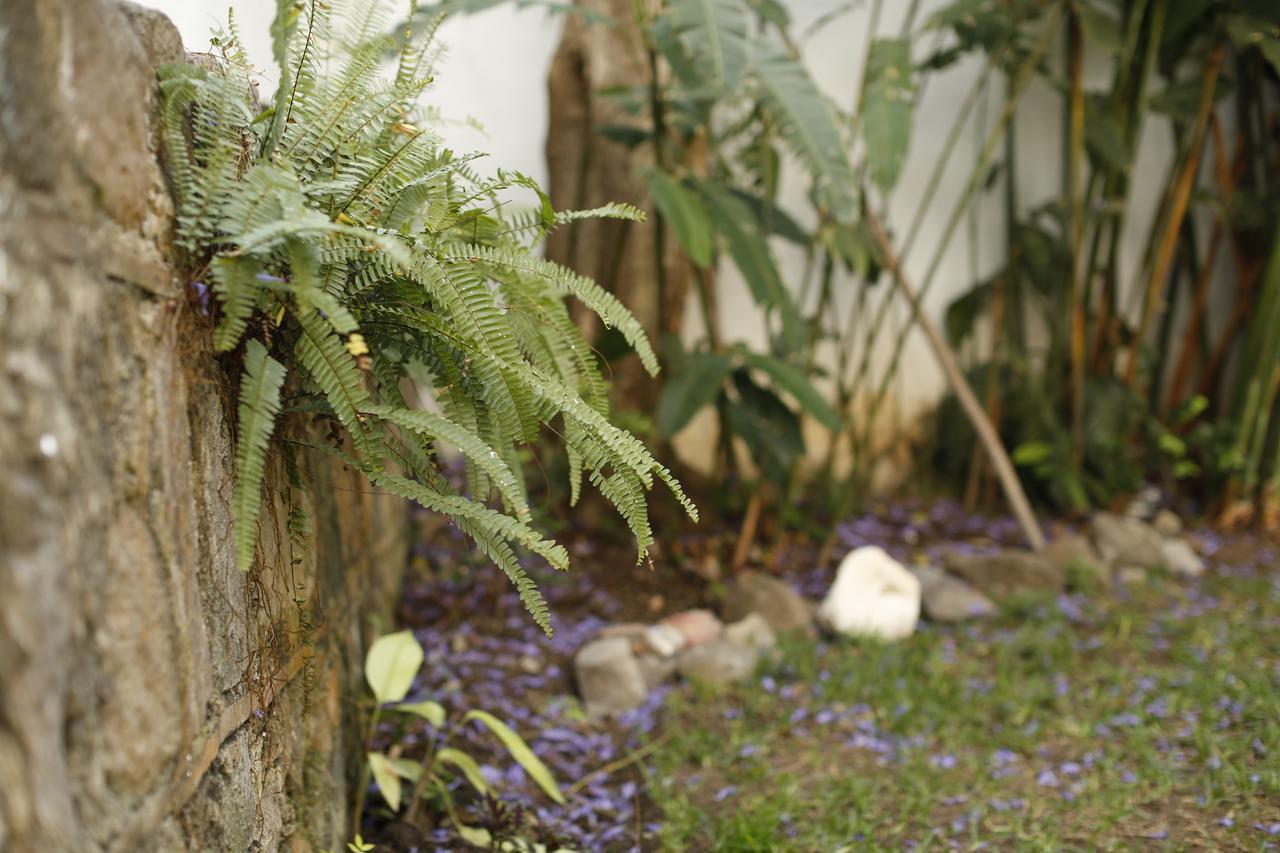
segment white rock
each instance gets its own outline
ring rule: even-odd
[[[846,556],[839,567],[835,581],[819,609],[820,620],[830,629],[839,633],[857,636],[873,636],[888,640],[900,639],[913,634],[919,619],[921,600],[921,583],[916,577],[879,547],[867,546],[856,549]]]
[[[685,635],[678,629],[671,625],[661,623],[647,627],[645,631],[644,638],[647,645],[657,655],[663,657],[671,657],[681,650],[686,644]]]
[[[1162,544],[1163,561],[1170,571],[1178,575],[1186,577],[1197,577],[1205,572],[1205,563],[1186,540],[1178,538],[1166,539]]]

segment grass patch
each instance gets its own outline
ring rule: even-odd
[[[953,627],[927,626],[899,645],[849,641],[786,643],[749,684],[726,690],[699,689],[673,697],[664,729],[671,738],[648,765],[648,792],[663,813],[662,843],[672,850],[979,848],[986,843],[1003,848],[1263,849],[1280,843],[1280,576],[1241,573],[1185,584],[1156,574],[1138,588],[1021,603],[991,622]]]

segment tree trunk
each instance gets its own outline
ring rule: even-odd
[[[656,344],[664,334],[678,334],[683,330],[685,309],[695,273],[668,229],[662,241],[664,297],[659,305],[656,217],[640,170],[654,164],[653,145],[647,141],[631,147],[602,134],[602,130],[629,128],[651,135],[654,123],[647,107],[633,113],[624,108],[624,102],[646,103],[647,94],[624,99],[607,93],[646,86],[651,79],[649,59],[640,27],[635,23],[632,0],[574,0],[579,8],[609,16],[610,23],[592,23],[582,14],[567,14],[563,37],[552,64],[548,79],[550,115],[546,153],[549,170],[548,192],[557,209],[597,207],[612,201],[630,202],[650,214],[646,223],[588,219],[555,232],[548,240],[547,256],[595,279],[634,312]],[[629,355],[611,364],[615,400],[627,407],[644,410],[653,404],[657,388],[634,356]],[[598,322],[583,312],[576,314],[591,340],[600,341]]]

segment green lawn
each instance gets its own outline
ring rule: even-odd
[[[648,764],[649,793],[662,813],[664,845],[673,850],[981,849],[998,848],[1268,849],[1280,846],[1280,573],[1264,570],[1189,583],[1154,574],[1140,587],[1024,603],[993,622],[952,627],[923,626],[911,640],[892,645],[850,641],[786,644],[751,683],[720,691],[702,688],[673,695],[663,729],[666,742]]]

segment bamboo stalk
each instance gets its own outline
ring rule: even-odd
[[[1147,284],[1142,316],[1137,332],[1133,340],[1124,379],[1126,384],[1133,387],[1135,381],[1140,347],[1148,329],[1158,302],[1158,290],[1168,274],[1181,225],[1186,212],[1198,167],[1209,116],[1213,108],[1213,97],[1225,47],[1220,43],[1215,47],[1205,70],[1205,77],[1192,137],[1183,167],[1174,186],[1172,204],[1161,241],[1157,250],[1151,276]]]
[[[1066,174],[1066,188],[1070,206],[1071,234],[1069,270],[1070,318],[1070,396],[1072,463],[1077,472],[1083,463],[1084,445],[1085,315],[1084,288],[1081,280],[1080,257],[1084,233],[1084,213],[1080,182],[1084,166],[1084,133],[1083,40],[1078,14],[1073,6],[1068,13],[1068,58],[1070,81],[1069,112],[1069,143]]]

